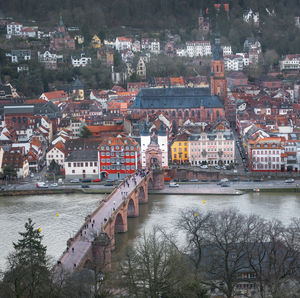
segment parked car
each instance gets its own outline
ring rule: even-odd
[[[181,182],[188,182],[188,179],[181,179]]]
[[[221,184],[221,187],[229,187],[229,184],[225,183]]]
[[[93,181],[90,179],[83,179],[82,182],[87,183],[91,183]]]
[[[190,182],[198,182],[200,180],[196,179],[191,179]]]
[[[286,179],[285,182],[286,183],[293,183],[296,181],[292,178],[288,178],[290,179]]]
[[[85,184],[83,184],[82,183],[81,188],[89,188],[89,185]]]
[[[79,183],[81,181],[78,179],[74,179],[70,180],[70,183]]]
[[[107,182],[103,185],[106,186],[113,186],[114,185],[114,181],[108,181],[110,180],[106,181]]]
[[[92,182],[97,183],[101,182],[101,179],[96,179],[92,180]]]
[[[44,182],[37,182],[36,184],[36,188],[48,188],[48,184],[47,184]]]
[[[57,183],[53,183],[49,185],[52,187],[58,187],[58,184]]]
[[[32,178],[34,178],[34,173],[31,173],[30,176]]]
[[[215,169],[220,170],[221,170],[221,167],[217,165],[216,167],[215,165]]]
[[[200,168],[203,169],[208,169],[208,166],[206,165],[201,165]]]
[[[179,184],[174,182],[170,182],[169,187],[179,187]]]

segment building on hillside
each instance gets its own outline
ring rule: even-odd
[[[29,50],[12,50],[11,53],[7,54],[7,56],[11,57],[11,62],[14,63],[18,63],[23,61],[27,61],[31,60],[31,51]]]
[[[89,56],[84,53],[79,54],[81,55],[77,55],[71,56],[71,62],[73,67],[85,67],[90,64],[92,60],[90,56]]]
[[[91,43],[92,47],[97,49],[100,48],[101,48],[101,39],[96,35],[94,35],[91,41]]]
[[[171,57],[176,55],[176,51],[174,43],[175,42],[169,41],[165,44],[164,49],[164,54]]]
[[[225,70],[228,71],[242,71],[244,67],[243,57],[242,57],[238,55],[229,55],[224,57]]]
[[[117,37],[115,43],[115,47],[117,51],[121,51],[126,49],[130,49],[131,51],[132,45],[132,40],[131,38],[121,37]]]
[[[189,163],[189,144],[188,135],[186,134],[182,134],[178,136],[177,136],[171,145],[171,155],[172,163],[182,164]]]
[[[167,132],[165,126],[161,123],[157,134],[157,138],[155,138],[155,141],[161,151],[161,160],[160,165],[164,168],[168,168],[168,139]],[[140,134],[141,138],[141,160],[142,168],[146,169],[147,165],[147,158],[146,153],[151,142],[151,138],[148,127],[147,128],[146,122]]]
[[[14,36],[14,37],[18,37],[22,36],[22,32],[23,26],[21,23],[13,22],[9,22],[11,23],[7,23],[6,28],[6,38],[9,39]]]
[[[187,54],[189,57],[206,56],[208,56],[212,54],[211,49],[211,45],[209,41],[192,41],[190,42],[186,42],[186,46]]]
[[[140,166],[140,147],[138,143],[133,139],[129,137],[124,137],[119,136],[115,137],[109,137],[105,139],[100,143],[99,147],[99,151],[100,169],[101,179],[107,177],[111,180],[118,180],[123,178],[130,174],[133,174]]]
[[[230,45],[224,45],[223,47],[222,45],[223,55],[224,56],[232,55],[232,49]]]
[[[80,151],[73,151],[65,160],[64,166],[65,170],[65,179],[69,180],[74,179],[95,179],[99,178],[99,169],[98,150],[84,150]]]
[[[203,34],[207,34],[209,32],[210,28],[210,24],[209,19],[208,17],[204,17],[203,14],[202,9],[200,9],[200,12],[198,18],[198,28],[199,32]]]
[[[279,62],[280,70],[299,70],[300,68],[300,54],[295,54],[291,55],[292,54],[284,56],[283,57]]]
[[[63,55],[58,55],[55,53],[51,54],[51,52],[50,51],[46,51],[43,53],[38,52],[38,61],[44,65],[46,69],[57,69],[57,63],[63,61]]]
[[[50,39],[50,50],[54,50],[59,51],[66,49],[69,49],[74,50],[75,48],[75,41],[69,34],[66,27],[63,22],[62,17],[61,15],[59,21],[56,31],[51,34]]]
[[[243,18],[244,22],[251,24],[252,24],[257,27],[259,27],[259,11],[255,12],[251,9],[248,10],[248,11],[243,14]]]
[[[141,49],[143,50],[147,50],[151,52],[151,53],[158,54],[160,53],[160,43],[158,39],[150,38],[142,38],[141,43]]]
[[[140,57],[137,64],[136,68],[136,72],[137,76],[141,78],[142,79],[146,79],[146,65],[143,59]]]

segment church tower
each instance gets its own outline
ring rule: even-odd
[[[211,64],[211,95],[217,95],[223,102],[226,106],[227,92],[225,73],[223,54],[223,51],[220,45],[220,36],[218,32],[215,35],[215,44],[213,48]]]

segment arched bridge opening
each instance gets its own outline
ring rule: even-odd
[[[117,233],[121,233],[126,232],[125,225],[125,221],[124,223],[123,216],[120,214],[122,213],[118,213],[115,220],[114,232]]]
[[[147,201],[147,194],[145,193],[145,189],[142,185],[140,188],[139,186],[138,193],[138,199],[139,203],[146,203]]]
[[[127,210],[127,217],[134,217],[138,216],[138,205],[136,205],[134,200],[131,198],[128,203]]]

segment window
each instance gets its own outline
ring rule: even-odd
[[[93,165],[92,161],[91,163],[90,161],[90,167],[94,166]]]
[[[88,162],[85,162],[85,167],[88,167]]]
[[[176,152],[176,150],[178,149],[174,148],[174,152]]]
[[[75,170],[72,170],[73,175],[75,172]]]
[[[76,167],[76,163],[74,161],[73,166],[74,167]]]
[[[177,158],[177,154],[174,154],[174,158],[176,159]]]
[[[97,166],[97,162],[94,162],[94,166]]]
[[[83,161],[81,164],[81,167],[85,166],[84,165]]]

